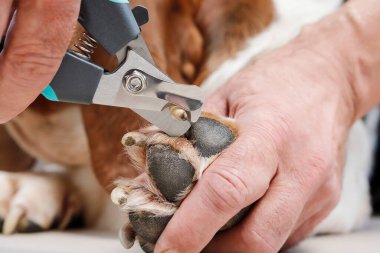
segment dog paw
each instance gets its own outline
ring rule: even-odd
[[[4,234],[10,234],[18,232],[23,233],[39,232],[53,228],[64,229],[78,217],[80,212],[80,201],[67,182],[63,177],[57,174],[39,173],[18,173],[0,172],[0,231]]]
[[[128,133],[123,137],[122,142],[128,154],[136,167],[143,172],[137,179],[118,181],[118,187],[114,189],[111,195],[112,201],[128,214],[129,222],[120,229],[120,237],[123,245],[127,248],[132,247],[136,239],[145,252],[153,252],[155,244],[167,224],[170,220],[180,204],[186,197],[205,170],[235,139],[238,133],[233,120],[219,117],[209,114],[203,114],[199,121],[193,125],[183,137],[170,137],[159,131],[156,127],[151,127],[135,132]],[[233,226],[242,219],[249,208],[245,208],[228,222],[221,230],[225,230]]]

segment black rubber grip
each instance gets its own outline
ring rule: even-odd
[[[128,4],[126,3],[117,3],[106,0],[82,0],[79,21],[82,24],[92,37],[96,39],[106,50],[109,54],[114,54],[123,48],[131,41],[137,38],[138,34],[140,33],[140,29],[132,12]]]
[[[67,52],[58,71],[50,85],[57,97],[58,101],[85,104],[91,104],[97,88],[104,71],[102,68],[71,52]]]

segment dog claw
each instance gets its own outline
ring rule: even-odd
[[[132,133],[128,133],[123,136],[121,142],[125,147],[136,146],[142,146],[145,144],[147,137],[143,134],[135,132],[130,132]]]
[[[80,226],[80,223],[81,215],[78,210],[82,209],[81,208],[81,204],[79,198],[78,199],[76,195],[71,195],[67,198],[66,209],[62,216],[58,225],[58,229],[62,230],[70,226],[71,225],[75,225],[74,222],[76,221],[80,221],[78,222]]]
[[[15,208],[11,208],[10,212],[9,212],[4,221],[3,230],[3,234],[8,235],[9,235],[17,231],[18,225],[20,221],[23,217],[25,215],[25,211],[23,208],[19,207],[13,207]]]
[[[116,187],[111,193],[111,198],[112,202],[118,206],[120,206],[122,204],[122,200],[125,199],[125,194],[124,190],[120,189],[122,188]]]

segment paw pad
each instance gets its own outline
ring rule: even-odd
[[[196,149],[200,152],[201,156],[206,157],[212,156],[221,152],[235,140],[235,136],[232,130],[226,126],[214,119],[203,117],[198,120],[198,122],[193,125],[185,135],[186,138],[191,141]]]
[[[180,154],[169,145],[157,144],[147,147],[147,165],[150,175],[158,189],[169,202],[176,202],[178,194],[186,190],[192,183],[195,172],[194,168],[190,162],[180,157]]]

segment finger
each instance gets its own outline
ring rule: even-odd
[[[228,115],[229,107],[229,103],[227,97],[227,89],[223,87],[222,88],[218,90],[206,99],[203,110],[209,112],[225,116],[230,116]]]
[[[241,224],[218,236],[207,246],[205,252],[250,252],[254,253],[258,252],[278,252],[294,228],[302,210],[308,194],[301,189],[298,184],[287,178],[281,178],[281,176],[276,176],[271,185],[268,191],[262,199],[257,203],[252,211]]]
[[[272,177],[276,174],[277,162],[276,152],[267,146],[255,146],[263,143],[251,135],[247,136],[241,135],[230,148],[227,149],[207,170],[197,184],[194,189],[184,201],[167,226],[160,238],[156,246],[156,252],[161,252],[168,249],[174,249],[180,252],[200,252],[212,238],[215,234],[226,222],[243,208],[254,202],[263,196],[267,190]],[[251,153],[252,149],[256,152]]]
[[[2,0],[1,5],[2,5],[0,9],[0,33],[1,37],[4,36],[5,33],[8,25],[9,17],[11,12],[13,1],[14,0]]]
[[[17,10],[15,17],[15,23],[10,32],[8,32],[7,45],[0,58],[0,95],[0,108],[7,111],[1,113],[0,123],[8,120],[19,113],[29,105],[52,79],[58,68],[67,49],[77,19],[80,6],[80,0],[62,0],[58,1],[44,0],[20,0],[16,6]]]

